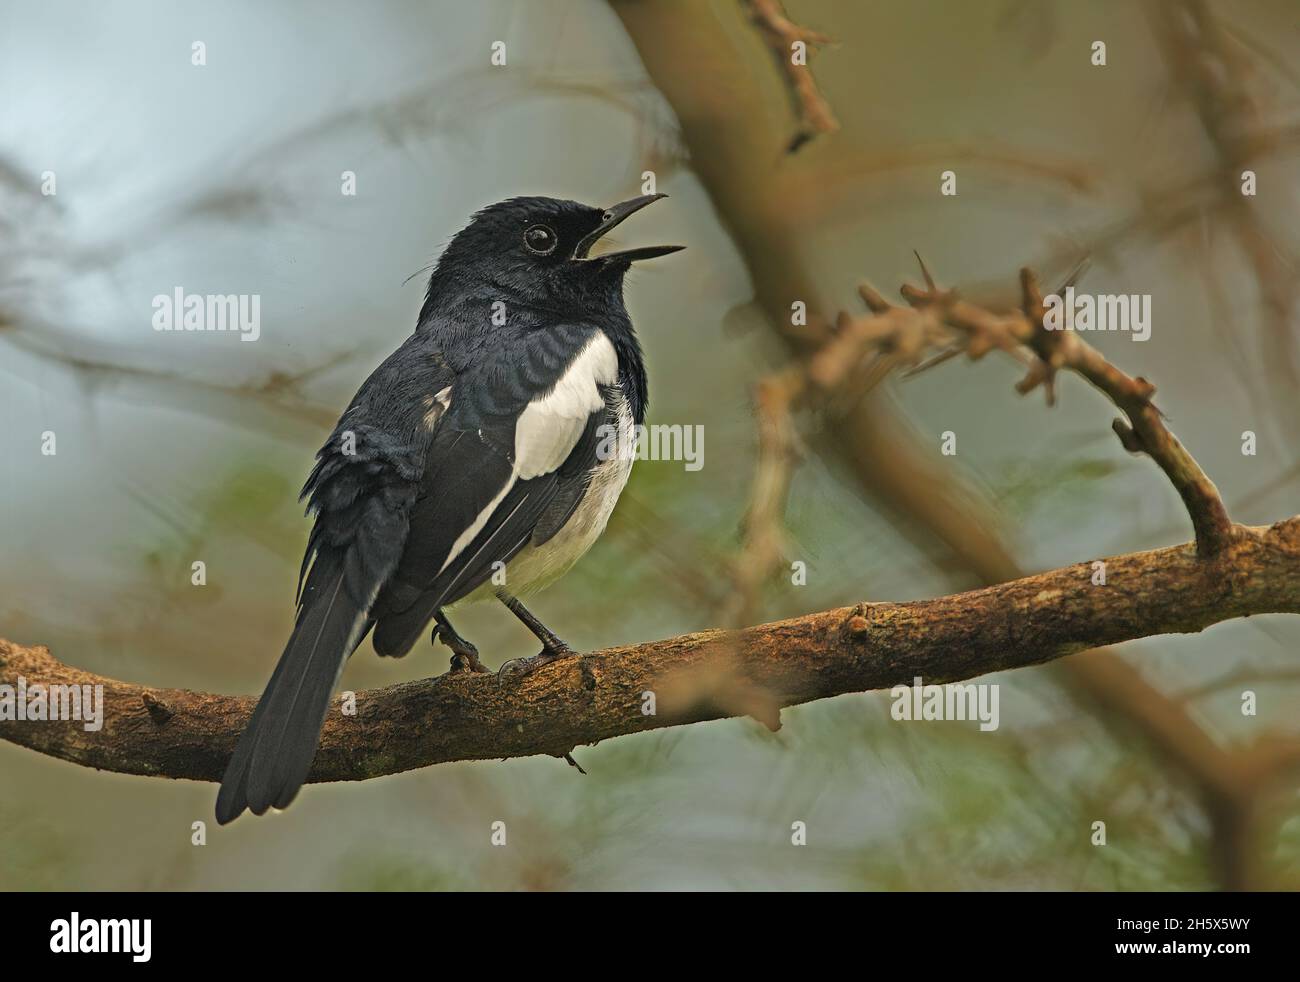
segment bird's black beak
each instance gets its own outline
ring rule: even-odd
[[[577,260],[587,260],[591,247],[604,235],[634,213],[667,195],[661,193],[640,196],[617,204],[606,210],[598,227],[578,242],[572,257]],[[682,250],[684,246],[670,245],[668,246],[653,246],[629,249],[600,255],[595,259],[606,260],[617,258],[632,261],[658,257]]]

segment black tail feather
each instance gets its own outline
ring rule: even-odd
[[[296,626],[227,767],[216,804],[217,823],[225,825],[247,809],[259,815],[271,807],[284,808],[293,800],[308,774],[316,752],[331,694],[344,664],[367,630],[366,612],[345,586],[343,563],[336,557],[321,555],[312,566]]]

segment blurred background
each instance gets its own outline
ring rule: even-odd
[[[644,170],[672,197],[618,236],[623,243],[684,242],[690,250],[632,272],[626,296],[649,358],[652,423],[704,424],[704,468],[642,460],[602,542],[534,608],[575,647],[589,649],[716,626],[729,602],[756,451],[753,386],[813,343],[789,336],[789,287],[823,318],[861,309],[854,287],[864,278],[891,296],[922,255],[941,281],[997,303],[1027,262],[1052,280],[1085,254],[1093,260],[1082,290],[1152,294],[1153,332],[1145,344],[1120,334],[1090,338],[1121,368],[1154,380],[1172,427],[1215,480],[1237,522],[1265,524],[1300,512],[1300,352],[1294,258],[1300,209],[1300,10],[1292,0],[1213,4],[991,0],[789,0],[789,17],[836,40],[811,58],[818,85],[841,126],[787,152],[800,124],[766,40],[740,2],[227,3],[4,1],[0,41],[0,508],[0,637],[49,647],[61,661],[126,681],[235,693],[260,692],[292,623],[294,581],[309,527],[295,498],[317,448],[360,382],[415,325],[428,265],[476,208],[514,194],[547,194],[605,205],[639,193]],[[625,737],[574,752],[588,777],[552,758],[444,765],[354,785],[310,786],[286,814],[210,830],[207,846],[191,846],[191,822],[211,819],[216,785],[99,773],[0,742],[0,887],[11,889],[1204,889],[1300,885],[1300,798],[1286,778],[1226,791],[1215,778],[1266,741],[1297,738],[1300,623],[1269,615],[1001,676],[1001,727],[891,721],[887,693],[858,694],[787,710],[776,735],[746,718]],[[993,358],[886,381],[847,410],[799,418],[806,444],[787,506],[788,557],[808,563],[806,586],[774,577],[755,614],[765,620],[863,600],[915,600],[1076,561],[1186,541],[1192,534],[1179,500],[1150,460],[1126,455],[1108,428],[1114,410],[1077,378],[1063,379],[1057,407],[1015,396],[1016,364]],[[151,299],[175,290],[262,295],[261,339],[153,331]],[[341,682],[355,690],[443,673],[449,652],[423,643],[404,661],[377,660],[366,641]],[[496,608],[456,618],[492,665],[533,652],[533,639]],[[1258,173],[1258,198],[1235,195],[1245,167]],[[492,822],[507,822],[509,848],[490,846]],[[939,455],[942,431],[958,433],[957,457]],[[939,195],[941,171],[957,172],[957,196]],[[808,846],[790,846],[791,822],[807,822]],[[1258,692],[1258,716],[1240,713],[1245,688]],[[57,433],[57,456],[39,454],[41,432]],[[190,586],[193,561],[206,562],[208,585]],[[357,195],[340,194],[342,171],[356,172]],[[1107,846],[1090,844],[1094,821],[1107,822]],[[490,64],[492,42],[506,42],[507,65]],[[1244,430],[1257,433],[1258,453],[1242,455]],[[1208,738],[1213,755],[1183,752]]]

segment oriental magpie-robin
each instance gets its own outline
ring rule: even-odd
[[[215,807],[218,822],[289,805],[308,775],[334,687],[348,658],[369,632],[380,656],[404,656],[428,627],[453,651],[453,668],[482,670],[475,648],[454,631],[446,611],[459,601],[497,597],[542,641],[542,652],[524,664],[529,669],[570,652],[567,646],[516,599],[567,571],[601,534],[631,469],[636,429],[646,415],[647,383],[642,353],[622,299],[624,275],[634,261],[670,254],[681,246],[643,247],[591,256],[592,245],[631,214],[665,195],[641,196],[606,209],[543,197],[518,197],[485,208],[448,244],[429,280],[416,331],[364,382],[320,452],[302,493],[315,520],[300,571],[297,624],[228,765]]]

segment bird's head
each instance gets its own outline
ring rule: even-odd
[[[440,259],[430,281],[430,293],[498,290],[522,299],[549,304],[576,301],[620,287],[623,275],[633,262],[669,254],[685,247],[679,246],[651,246],[592,254],[593,248],[601,238],[635,212],[667,195],[653,194],[631,199],[604,209],[573,201],[543,197],[518,197],[499,202],[476,213],[469,224],[453,238]]]

